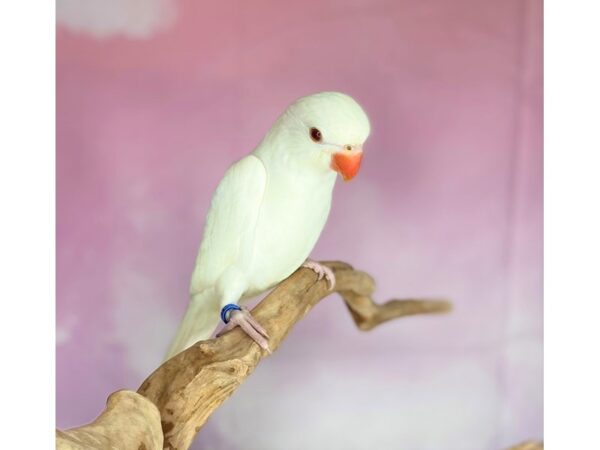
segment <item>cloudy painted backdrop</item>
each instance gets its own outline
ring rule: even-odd
[[[251,150],[283,108],[296,97],[321,90],[340,90],[355,96],[371,116],[373,132],[366,146],[363,169],[353,183],[337,185],[330,219],[313,257],[344,260],[375,275],[380,301],[395,296],[449,296],[456,305],[451,316],[406,318],[365,334],[356,330],[338,297],[322,302],[216,414],[198,437],[194,448],[218,450],[322,449],[495,450],[528,438],[542,438],[542,283],[541,0],[379,0],[278,2],[274,1],[118,0],[57,0],[57,119],[58,271],[57,340],[57,425],[63,429],[94,419],[112,390],[136,387],[160,361],[187,301],[188,283],[211,193],[228,165]]]

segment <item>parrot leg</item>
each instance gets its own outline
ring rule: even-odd
[[[270,354],[271,352],[268,343],[268,334],[264,328],[254,319],[249,311],[246,307],[242,307],[241,311],[236,310],[231,311],[229,321],[221,331],[216,336],[218,337],[230,331],[238,326],[262,348]]]
[[[307,259],[302,266],[310,269],[314,271],[318,276],[318,280],[325,278],[328,282],[330,291],[334,288],[335,284],[335,276],[332,270],[326,266],[322,265],[315,261]]]

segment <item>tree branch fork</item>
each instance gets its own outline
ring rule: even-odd
[[[106,409],[93,423],[65,431],[57,430],[57,450],[91,449],[155,450],[164,449],[186,450],[212,413],[238,388],[268,354],[239,329],[235,329],[221,337],[199,342],[162,364],[142,384],[136,393],[131,391],[117,391],[109,396]],[[342,297],[357,327],[365,332],[385,322],[410,315],[446,313],[452,308],[448,301],[435,299],[416,299],[390,300],[380,305],[372,299],[376,284],[371,276],[343,262],[331,261],[321,263],[332,269],[336,278],[335,289],[329,290],[326,280],[316,281],[316,274],[308,268],[301,268],[281,283],[253,309],[252,314],[268,332],[270,348],[275,351],[291,330],[319,301],[335,292]]]

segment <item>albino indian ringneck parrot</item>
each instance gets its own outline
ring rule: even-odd
[[[338,173],[347,181],[358,173],[363,153],[363,145],[370,132],[369,118],[356,101],[347,95],[335,92],[323,92],[298,99],[286,109],[256,148],[229,168],[215,191],[206,220],[203,237],[190,284],[190,303],[167,356],[171,357],[197,342],[210,337],[221,319],[226,324],[220,334],[239,326],[262,348],[270,352],[267,332],[251,315],[249,311],[238,304],[269,289],[286,278],[302,265],[314,270],[320,279],[326,277],[331,289],[336,281],[330,269],[307,259],[322,231],[330,210],[333,188]]]

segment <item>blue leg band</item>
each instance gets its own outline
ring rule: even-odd
[[[241,309],[238,305],[234,304],[226,304],[222,309],[220,315],[222,320],[226,325],[229,321],[229,318],[228,313],[231,311],[236,310],[240,311]]]

